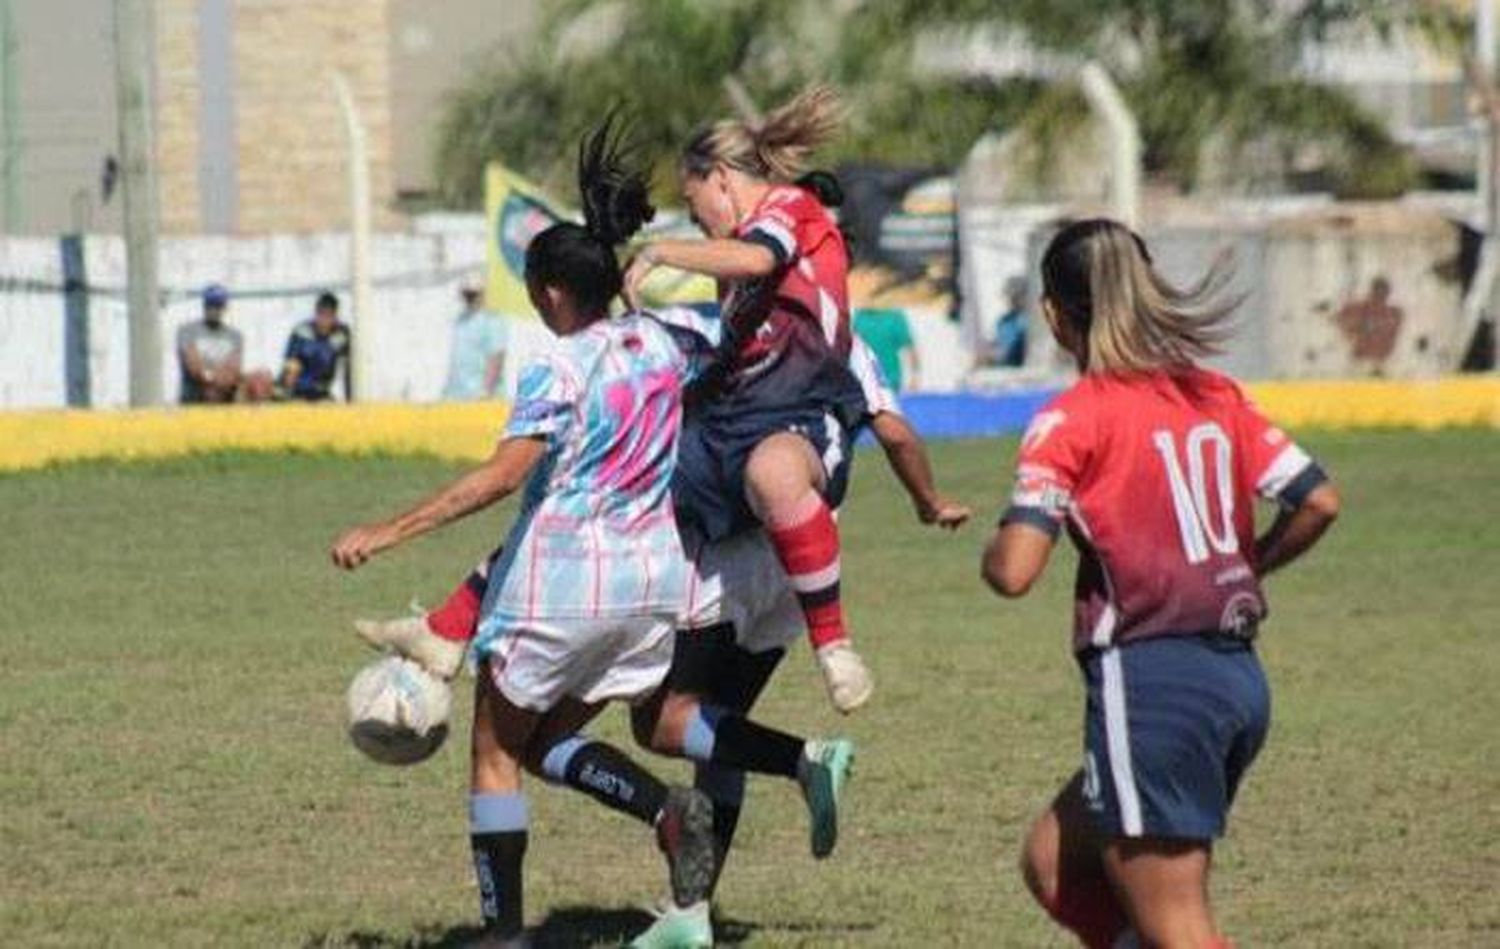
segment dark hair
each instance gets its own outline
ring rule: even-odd
[[[840,208],[846,199],[841,183],[833,172],[816,168],[800,176],[794,183],[798,186],[813,193],[820,203],[829,208]]]
[[[329,309],[337,311],[339,307],[339,302],[337,297],[331,292],[325,291],[318,296],[315,306],[315,310]]]
[[[624,242],[654,217],[655,210],[649,201],[649,167],[639,159],[638,148],[628,140],[627,130],[613,113],[580,141],[577,173],[585,224],[566,222],[553,225],[535,237],[526,250],[525,268],[527,279],[566,289],[584,310],[603,310],[620,292],[624,283],[614,248]]]

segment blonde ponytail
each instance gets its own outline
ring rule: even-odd
[[[1218,259],[1195,285],[1177,288],[1156,271],[1143,241],[1132,231],[1115,221],[1098,218],[1069,225],[1054,238],[1044,255],[1042,268],[1046,294],[1077,338],[1083,350],[1077,354],[1086,372],[1125,373],[1186,367],[1217,353],[1230,334],[1229,319],[1241,298],[1225,295],[1232,273],[1227,257]]]
[[[683,171],[701,177],[711,171],[714,165],[723,164],[759,179],[780,183],[791,183],[808,170],[811,154],[834,137],[843,122],[843,111],[837,92],[826,85],[815,85],[805,90],[789,102],[773,110],[756,124],[735,120],[720,121],[701,130],[692,137],[682,156]]]

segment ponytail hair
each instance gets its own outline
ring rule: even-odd
[[[704,177],[717,165],[722,164],[758,179],[778,183],[791,183],[806,171],[812,154],[835,136],[843,122],[843,111],[837,92],[827,85],[814,85],[754,123],[738,120],[721,120],[695,132],[682,153],[681,166],[684,173],[697,177]]]
[[[563,222],[550,226],[535,237],[526,250],[525,269],[527,280],[568,290],[582,309],[603,311],[622,290],[623,280],[615,250],[655,216],[649,197],[650,181],[648,166],[640,159],[639,150],[629,139],[628,130],[614,112],[583,138],[579,146],[577,172],[584,223]]]
[[[1187,288],[1179,288],[1158,274],[1144,241],[1132,230],[1111,219],[1089,219],[1068,225],[1052,239],[1043,257],[1041,268],[1045,292],[1061,321],[1077,336],[1080,367],[1086,373],[1124,373],[1188,368],[1198,360],[1218,353],[1230,334],[1228,319],[1243,298],[1224,294],[1233,272],[1225,256],[1216,261],[1198,282]]]

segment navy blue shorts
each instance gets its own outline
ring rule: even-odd
[[[1084,799],[1099,831],[1106,837],[1156,837],[1209,840],[1222,836],[1238,785],[1263,744],[1270,722],[1270,689],[1251,643],[1211,635],[1161,637],[1089,652],[1080,657],[1087,688]]]
[[[672,491],[678,521],[696,528],[711,543],[760,526],[760,521],[750,509],[743,476],[751,452],[765,438],[780,431],[794,432],[805,437],[822,460],[825,474],[824,501],[832,508],[838,508],[846,493],[852,456],[852,436],[833,414],[819,407],[688,420],[682,431]]]

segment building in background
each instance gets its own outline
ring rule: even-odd
[[[475,63],[528,36],[536,26],[538,0],[155,0],[156,143],[163,233],[305,233],[344,229],[348,213],[345,127],[330,76],[335,70],[345,75],[366,127],[377,229],[401,227],[400,205],[432,191],[429,161],[443,94]],[[120,211],[112,160],[118,145],[113,4],[94,0],[0,1],[0,233],[118,232]]]

